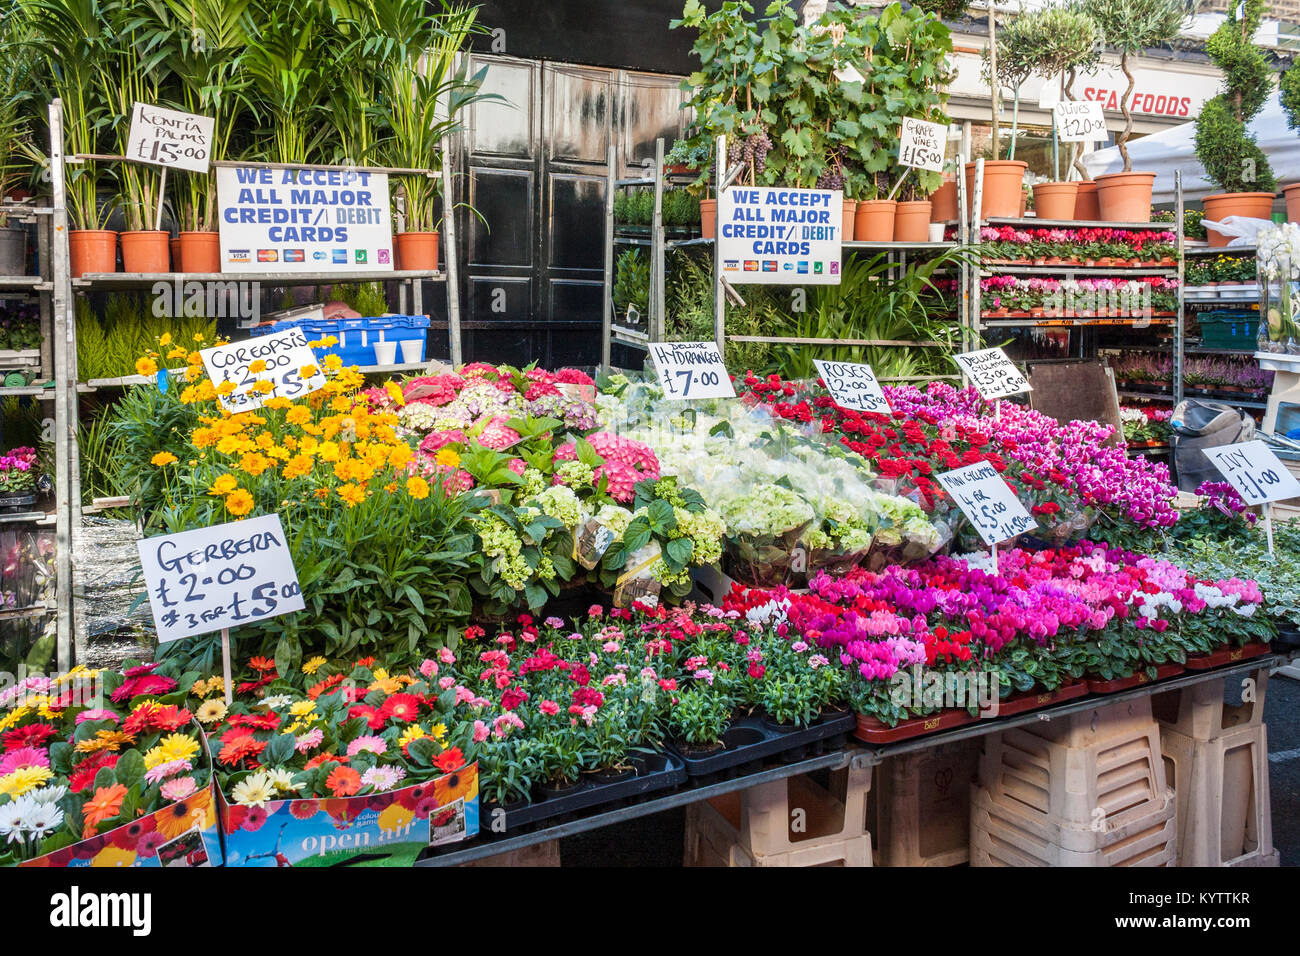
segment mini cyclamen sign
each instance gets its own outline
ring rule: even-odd
[[[228,628],[305,609],[305,603],[278,513],[249,519],[138,540],[137,545],[159,644],[221,630],[227,703],[232,699]]]
[[[815,359],[814,363],[822,379],[836,404],[845,409],[890,414],[891,409],[870,365],[857,363],[846,363]]]
[[[711,398],[735,398],[735,392],[721,355],[715,342],[652,343],[648,349],[666,400],[689,400]]]
[[[223,407],[232,414],[258,409],[269,399],[277,396],[293,399],[303,397],[326,385],[326,380],[301,328],[294,327],[278,333],[202,350],[200,355]],[[221,386],[226,382],[233,383],[234,390],[222,395]],[[308,367],[315,369],[315,373],[307,378],[302,377],[301,370]],[[270,388],[264,390],[258,382],[270,382]]]
[[[1238,444],[1205,449],[1206,455],[1248,505],[1262,505],[1269,553],[1273,554],[1273,536],[1271,516],[1271,502],[1300,497],[1300,483],[1263,440],[1254,440]]]
[[[962,468],[936,475],[936,479],[954,500],[962,512],[972,523],[985,543],[996,549],[998,543],[1014,537],[1036,526],[1036,522],[1026,510],[996,469],[987,462],[977,462]]]

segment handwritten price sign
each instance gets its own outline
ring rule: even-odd
[[[301,328],[291,328],[278,333],[200,351],[204,365],[225,409],[233,414],[260,408],[266,400],[278,396],[294,399],[305,396],[325,385],[326,380]],[[235,389],[228,395],[221,394],[220,385],[232,381]],[[315,374],[308,378],[303,378],[300,371],[305,367],[315,367]],[[259,382],[269,382],[271,387],[260,386]]]
[[[1254,505],[1300,497],[1300,483],[1262,440],[1208,449],[1204,452],[1247,504]]]
[[[985,461],[934,476],[974,526],[985,543],[991,546],[1016,536],[1035,527],[1037,523],[1026,510],[994,467]]]
[[[1032,390],[1027,380],[1000,348],[990,348],[955,355],[955,359],[984,399],[992,400]]]
[[[942,173],[946,153],[947,127],[943,124],[930,122],[910,117],[905,117],[901,126],[899,153],[899,163],[903,165]]]
[[[818,359],[814,361],[819,374],[825,383],[835,402],[842,408],[890,415],[891,409],[870,365],[854,363],[831,362]]]
[[[305,605],[279,516],[274,514],[194,530],[143,539],[137,542],[150,603],[160,643],[218,631],[304,609]]]
[[[1064,142],[1092,142],[1107,139],[1106,123],[1101,104],[1095,101],[1075,101],[1061,100],[1053,106],[1054,121],[1060,140]]]
[[[178,168],[203,173],[209,170],[214,126],[214,118],[134,102],[125,157],[130,160],[161,166]]]
[[[715,342],[678,342],[674,343],[655,343],[650,346],[651,358],[667,400],[686,400],[735,397],[735,392],[721,355]]]

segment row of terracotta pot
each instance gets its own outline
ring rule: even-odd
[[[73,230],[68,233],[72,276],[77,279],[86,274],[114,273],[116,269],[117,244],[120,235],[123,272],[128,273],[158,274],[172,271],[182,273],[221,273],[221,255],[219,233],[215,231],[184,231],[174,238],[167,231],[153,230],[116,232],[109,230]],[[395,236],[396,266],[401,270],[435,271],[438,263],[439,232],[400,233]]]
[[[842,237],[844,241],[885,242],[925,242],[930,240],[930,225],[933,219],[931,201],[901,201],[882,199],[859,201],[845,198],[842,213]],[[716,238],[716,199],[701,200],[701,233],[704,239]]]

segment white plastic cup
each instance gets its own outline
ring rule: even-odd
[[[417,339],[406,339],[400,340],[402,359],[404,364],[415,364],[423,361],[424,341],[421,337]]]
[[[940,242],[944,241],[945,223],[929,223],[929,242]]]
[[[378,340],[374,344],[376,364],[382,366],[396,364],[396,353],[398,344],[396,341]]]

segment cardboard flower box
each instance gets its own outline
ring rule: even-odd
[[[425,848],[442,846],[476,836],[479,828],[478,763],[470,763],[459,771],[398,790],[340,798],[320,798],[271,801],[260,807],[231,804],[224,794],[218,793],[219,816],[225,840],[227,866],[302,867],[410,865]]]

